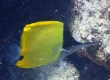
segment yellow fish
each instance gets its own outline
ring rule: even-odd
[[[43,21],[39,22],[28,24],[24,27],[24,29],[22,33],[21,42],[21,48],[20,55],[22,58],[22,59],[17,61],[16,64],[16,66],[23,68],[33,68],[48,64],[56,61],[56,59],[57,61],[60,55],[61,55],[62,51],[65,51],[70,52],[67,50],[63,49],[64,39],[64,23],[57,21]],[[78,45],[75,49],[75,46],[73,51],[74,52],[79,49],[83,46],[85,45],[80,43],[81,46],[79,48]],[[92,44],[94,43],[90,43],[90,45]],[[65,57],[64,54],[63,57]],[[67,42],[66,44],[68,44]]]
[[[32,68],[36,67],[49,63],[56,61],[60,55],[62,51],[63,41],[63,25],[65,25],[61,22],[55,21],[46,21],[42,22],[38,22],[26,25],[23,31],[21,44],[21,49],[22,49],[20,53],[20,55],[24,56],[23,60],[19,60],[16,64],[18,67],[27,68]]]

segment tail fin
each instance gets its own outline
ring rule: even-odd
[[[19,59],[20,55],[20,47],[15,44],[11,42],[9,42],[9,49],[7,53],[7,59],[9,63],[13,63],[17,61]]]

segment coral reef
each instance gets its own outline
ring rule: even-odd
[[[94,53],[94,46],[88,48],[90,49],[86,50],[88,51],[88,55],[86,52],[85,54],[87,57],[99,65],[102,65],[106,67],[106,69],[110,69],[110,42],[109,44],[110,40],[110,0],[75,0],[74,4],[75,2],[74,10],[72,10],[73,15],[75,15],[75,21],[74,19],[71,23],[71,27],[70,29],[73,36],[77,41],[82,42],[87,42],[100,41],[101,43],[101,47],[100,45],[98,52],[96,49],[96,53]],[[91,52],[92,50],[93,52]]]
[[[66,62],[68,61],[63,60],[65,61],[60,61],[47,65],[36,68],[30,69],[20,69],[15,67],[15,68],[12,69],[15,71],[12,71],[17,73],[16,76],[16,80],[23,80],[21,79],[26,80],[79,80],[79,76],[80,78],[79,73],[77,70],[74,66],[75,65],[73,65],[69,63]]]
[[[44,77],[44,80],[79,80],[79,74],[77,70],[74,66],[74,65],[71,64],[66,62],[67,61],[60,61],[58,62],[44,66],[39,68],[40,70],[39,78],[40,76],[39,80],[40,79],[43,77]]]

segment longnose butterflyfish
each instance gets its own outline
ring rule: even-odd
[[[42,22],[37,22],[29,24],[26,25],[23,30],[21,38],[21,47],[20,56],[23,58],[21,59],[16,62],[16,66],[20,67],[21,68],[33,68],[37,67],[51,63],[55,62],[56,61],[63,55],[63,57],[67,56],[71,51],[67,50],[66,47],[69,46],[75,46],[72,49],[72,53],[84,46],[98,44],[97,42],[87,43],[80,43],[76,41],[72,38],[70,34],[69,29],[68,29],[64,27],[64,23],[59,21],[40,21]],[[65,52],[66,50],[67,54],[63,54],[63,50]],[[71,41],[70,39],[71,37]]]

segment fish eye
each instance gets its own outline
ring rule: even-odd
[[[19,60],[22,60],[24,57],[25,56],[20,56]]]

